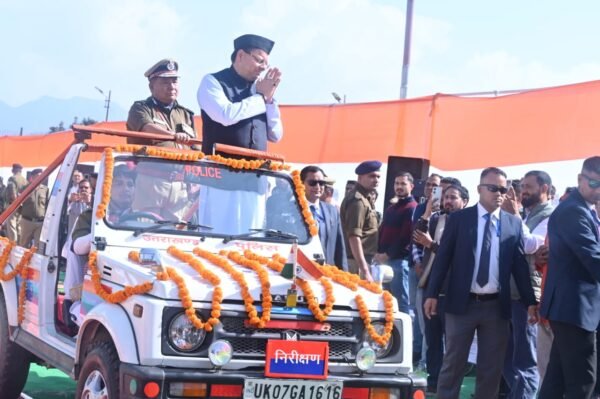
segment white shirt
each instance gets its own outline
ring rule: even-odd
[[[492,229],[491,240],[489,274],[488,282],[484,287],[480,287],[476,280],[479,268],[480,256],[483,244],[484,230],[486,223],[485,215],[489,213],[480,203],[477,204],[478,214],[477,237],[477,243],[475,255],[475,265],[474,272],[472,277],[471,292],[479,294],[489,294],[498,293],[500,288],[499,279],[499,253],[500,231],[500,208],[496,209],[492,214],[491,219],[491,231]]]
[[[277,142],[283,137],[283,128],[279,108],[277,102],[273,99],[272,104],[266,104],[262,96],[256,93],[256,84],[252,85],[251,90],[252,96],[246,98],[239,102],[233,103],[227,98],[220,83],[216,79],[213,75],[209,74],[202,79],[197,92],[197,98],[200,108],[213,120],[225,126],[229,126],[238,123],[238,122],[261,114],[266,113],[267,123],[267,140],[273,142]]]
[[[530,231],[524,221],[522,222],[523,236],[523,245],[525,254],[533,254],[544,244],[546,235],[547,235],[549,217],[547,217],[538,224],[533,231]]]

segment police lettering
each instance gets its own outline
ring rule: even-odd
[[[222,177],[220,168],[210,167],[206,166],[186,165],[184,170],[186,174],[192,175],[196,177],[205,177],[217,179],[221,179]]]

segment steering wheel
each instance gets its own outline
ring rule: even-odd
[[[157,214],[152,212],[142,211],[134,211],[136,212],[127,213],[123,215],[119,218],[119,223],[123,223],[127,221],[137,221],[141,222],[148,221],[156,222],[158,221],[165,220],[161,216]]]

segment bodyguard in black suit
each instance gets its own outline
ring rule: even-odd
[[[458,399],[464,370],[467,363],[469,349],[476,330],[478,338],[478,351],[475,399],[489,399],[497,397],[503,362],[509,331],[509,320],[511,308],[510,287],[510,275],[514,277],[522,299],[528,306],[531,321],[537,321],[537,307],[529,275],[529,267],[523,252],[521,220],[499,209],[507,191],[506,173],[497,168],[488,168],[482,171],[478,191],[480,197],[478,205],[450,214],[433,265],[425,297],[424,312],[428,318],[436,314],[437,299],[443,284],[447,280],[445,301],[446,323],[446,351],[438,381],[437,394],[439,399]]]
[[[542,316],[549,320],[554,336],[548,367],[542,386],[539,398],[571,398],[584,399],[592,397],[596,376],[596,351],[595,336],[600,320],[600,248],[598,228],[593,205],[600,200],[600,156],[595,156],[584,161],[582,171],[578,177],[578,189],[572,192],[567,199],[560,203],[550,218],[548,227],[549,255],[547,274],[540,312]]]
[[[326,263],[337,266],[343,270],[348,271],[347,260],[339,213],[335,206],[320,200],[326,184],[324,172],[318,166],[309,165],[302,169],[300,175],[302,181],[305,187],[306,196],[313,216],[317,222],[319,230],[319,237],[322,245]]]

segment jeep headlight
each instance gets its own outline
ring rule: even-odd
[[[374,349],[376,354],[377,358],[382,358],[388,355],[392,348],[393,342],[393,334],[385,345],[383,346],[374,341],[371,337],[366,329],[365,329],[363,333],[363,342],[367,343],[370,347]],[[372,325],[377,333],[381,335],[384,333],[385,324],[381,322],[373,322]]]
[[[202,344],[206,335],[206,331],[203,329],[196,329],[185,313],[180,313],[170,321],[168,332],[168,339],[170,344],[176,349],[183,352],[190,352],[199,348]]]

